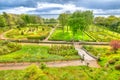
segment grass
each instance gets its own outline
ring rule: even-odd
[[[85,32],[84,31],[82,35],[82,32],[80,31],[78,31],[74,37],[74,40],[77,41],[89,41],[92,42],[90,41],[104,42],[108,42],[112,40],[115,40],[120,39],[120,34],[118,33],[113,32],[107,29],[104,29],[104,28],[93,25],[88,26],[88,28]],[[61,28],[57,28],[50,38],[48,39],[50,40],[65,41],[72,41],[73,39],[73,37],[72,32],[69,28],[67,32],[66,28],[65,26],[64,34]],[[83,35],[83,37],[81,36]]]
[[[101,42],[108,42],[112,40],[116,40],[120,39],[120,34],[115,32],[113,32],[109,30],[102,27],[94,26],[96,25],[91,25],[89,28],[91,29],[87,30],[87,32],[88,34],[96,39],[96,41]]]
[[[14,52],[12,52],[12,53],[0,56],[0,62],[34,62],[45,61],[49,61],[64,60],[70,60],[79,59],[81,58],[77,55],[65,56],[54,54],[49,54],[49,51],[50,47],[46,46],[32,45],[23,45],[21,50]],[[67,53],[67,50],[66,51]]]
[[[41,79],[36,79],[39,80],[49,80],[47,79],[52,80],[105,80],[103,79],[108,80],[118,80],[120,79],[119,74],[120,76],[120,72],[116,70],[113,71],[109,69],[101,68],[99,69],[86,67],[84,66],[78,66],[74,67],[72,66],[68,66],[70,67],[56,68],[46,68],[42,70],[42,75],[43,73],[46,75],[43,75],[47,78]],[[5,71],[0,71],[0,80],[25,80],[24,76],[27,70],[9,70]],[[35,74],[31,74],[35,76],[36,72]],[[31,80],[33,79],[28,79]],[[30,74],[30,71],[29,72]]]
[[[73,39],[72,31],[70,29],[67,31],[65,27],[65,31],[64,34],[61,28],[57,28],[54,33],[53,33],[49,39],[50,40],[64,41],[72,41]],[[77,41],[83,41],[84,38],[84,41],[91,41],[92,40],[87,34],[83,33],[83,34],[84,35],[82,39],[82,32],[80,31],[74,36],[74,40]]]
[[[95,56],[100,55],[100,59],[99,64],[102,66],[104,66],[111,61],[114,61],[114,59],[118,59],[119,60],[114,62],[117,64],[119,64],[120,62],[120,50],[117,51],[117,53],[114,53],[114,51],[112,51],[110,46],[84,46],[85,49],[93,55]]]

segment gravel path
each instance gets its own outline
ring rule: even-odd
[[[47,38],[44,40],[42,41],[48,41],[48,40],[52,34],[55,30],[57,28],[52,28],[52,29]]]
[[[57,61],[49,62],[45,62],[46,66],[49,67],[60,67],[73,66],[80,66],[85,65],[87,64],[83,61],[79,60],[72,60],[70,61]],[[3,63],[0,63],[0,70],[21,70],[27,68],[29,65],[34,64],[35,64],[39,66],[41,63],[36,63],[38,62],[34,63],[5,63],[7,64]],[[99,68],[95,66],[97,65],[91,65],[91,62],[89,66],[90,67],[94,67]]]
[[[99,64],[98,66],[97,60],[91,56],[86,53],[82,48],[81,50],[82,45],[81,47],[78,43],[74,43],[74,46],[77,51],[78,51],[78,55],[82,56],[80,57],[83,58],[84,62],[90,66],[96,67],[99,68],[100,66]]]

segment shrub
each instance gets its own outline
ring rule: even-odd
[[[110,64],[115,64],[116,61],[113,59],[114,60],[110,60],[109,63]]]
[[[21,46],[16,43],[7,41],[0,41],[0,55],[2,55],[10,53],[21,49]]]
[[[45,75],[41,69],[39,69],[39,67],[35,65],[33,65],[29,66],[25,71],[24,78],[26,80],[44,80],[42,79],[46,76]]]
[[[43,35],[44,36],[28,36],[27,39],[30,39],[35,40],[33,39],[38,40],[43,40],[47,37]]]
[[[54,54],[62,56],[68,56],[77,55],[78,53],[73,46],[66,46],[60,45],[62,46],[51,46],[51,48],[49,50],[49,54]]]
[[[120,70],[120,64],[116,64],[118,65],[115,65],[115,69],[118,70]]]
[[[110,42],[110,46],[111,46],[113,51],[116,53],[116,52],[120,47],[120,40],[114,40]]]
[[[45,63],[41,63],[40,65],[40,69],[45,69],[46,68],[46,64]]]

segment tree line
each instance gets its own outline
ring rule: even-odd
[[[93,17],[94,19],[93,12],[91,11],[75,11],[75,12],[71,14],[67,13],[64,13],[60,14],[58,19],[60,24],[61,24],[63,31],[64,33],[65,26],[67,26],[67,30],[68,32],[68,28],[69,26],[73,34],[73,39],[75,35],[78,31],[81,31],[83,35],[84,30],[88,29],[88,25],[92,24],[93,22]]]
[[[11,28],[16,27],[23,27],[27,25],[28,24],[43,24],[43,19],[40,17],[35,15],[21,14],[20,15],[14,14],[9,14],[5,12],[2,12],[4,13],[0,15],[0,27],[2,28],[3,27],[7,27]]]
[[[94,24],[99,25],[97,26],[102,26],[109,29],[113,31],[115,31],[120,33],[120,17],[112,16],[108,16],[110,17],[96,17],[94,20]]]

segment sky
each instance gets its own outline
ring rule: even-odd
[[[0,0],[0,13],[4,12],[18,14],[38,14],[36,15],[43,14],[59,14],[67,11],[72,12],[76,11],[77,10],[86,11],[84,10],[89,10],[94,11],[92,12],[96,15],[120,15],[120,0]]]

